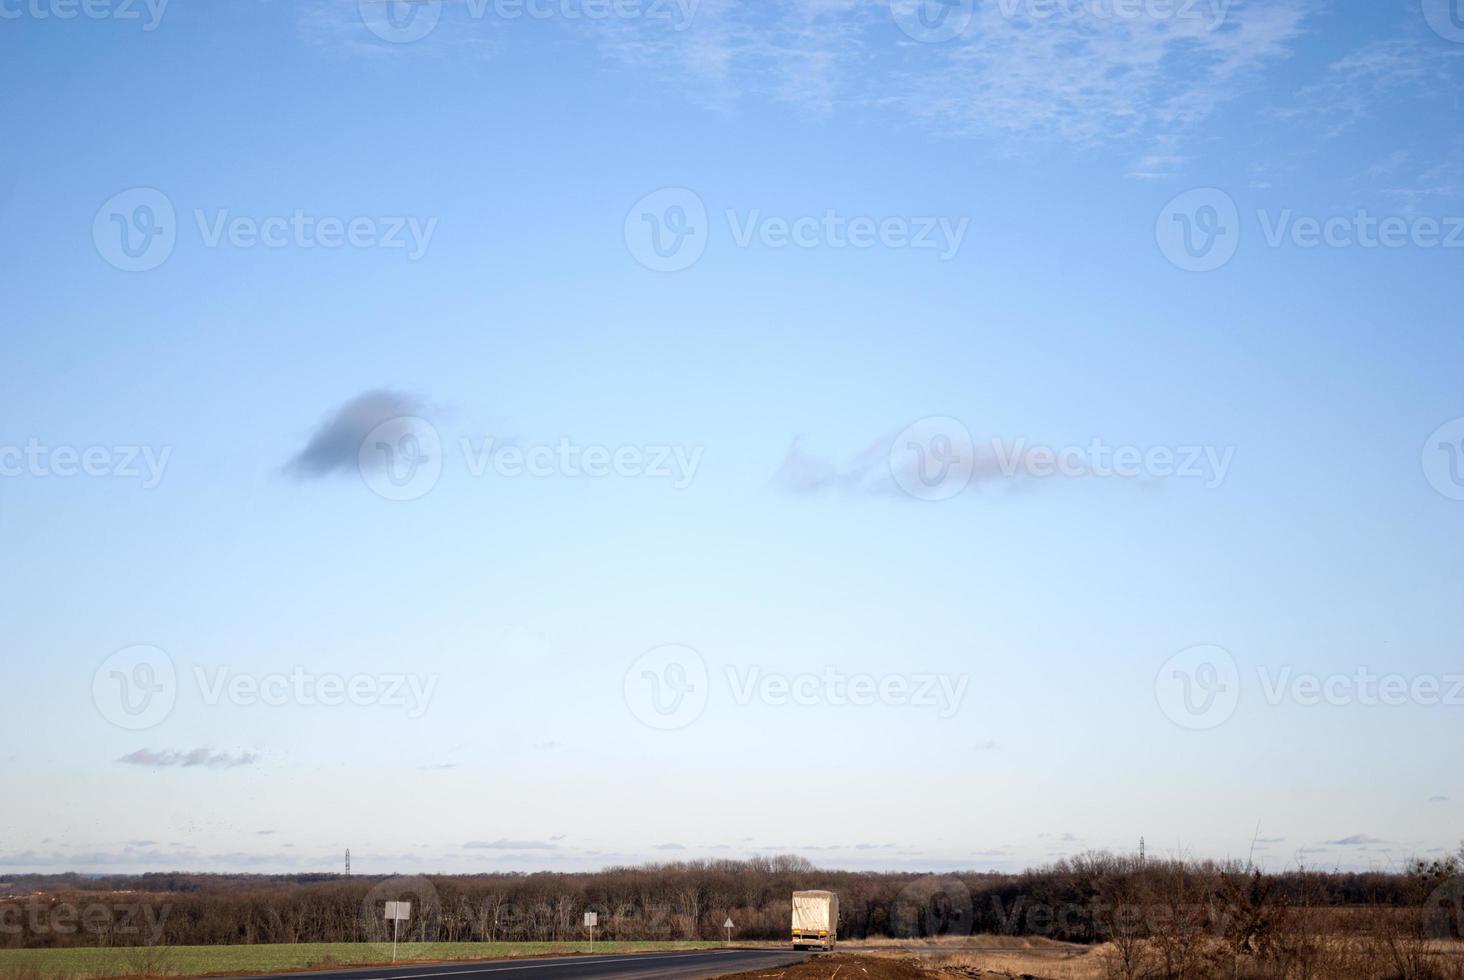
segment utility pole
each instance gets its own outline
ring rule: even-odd
[[[348,847],[345,852],[344,874],[348,877],[351,875],[351,853]]]

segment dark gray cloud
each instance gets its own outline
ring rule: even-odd
[[[235,768],[254,764],[261,758],[258,754],[243,752],[236,755],[225,752],[214,752],[206,748],[199,748],[187,751],[167,749],[155,751],[145,747],[121,757],[115,761],[125,764],[152,767],[180,767]]]
[[[685,845],[673,842],[655,844],[653,849],[667,851],[674,851],[685,850]]]
[[[360,464],[362,444],[373,430],[390,420],[407,417],[422,417],[426,409],[421,400],[411,395],[386,389],[379,389],[366,392],[344,403],[329,417],[322,421],[303,447],[285,464],[284,471],[289,475],[301,480],[322,478],[333,474],[357,472]]]
[[[1353,846],[1372,845],[1385,843],[1385,841],[1366,834],[1357,834],[1334,840],[1323,841],[1325,844],[1339,846]]]
[[[1436,795],[1429,798],[1428,803],[1445,803],[1450,801],[1449,797],[1440,795]]]

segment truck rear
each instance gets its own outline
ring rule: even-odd
[[[791,931],[793,948],[798,949],[818,948],[826,951],[834,949],[839,915],[837,894],[829,891],[801,891],[793,893]]]

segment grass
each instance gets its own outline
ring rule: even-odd
[[[96,978],[153,976],[194,977],[216,974],[252,974],[377,964],[391,962],[391,944],[363,943],[290,944],[116,948],[0,949],[0,980],[90,980]],[[494,959],[530,956],[583,954],[589,950],[586,942],[468,942],[460,943],[402,943],[398,950],[398,962],[417,962]],[[720,942],[595,942],[594,953],[622,953],[717,948]]]

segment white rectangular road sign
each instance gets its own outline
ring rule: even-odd
[[[411,902],[393,901],[389,901],[385,903],[385,919],[389,921],[394,920],[409,920]]]
[[[584,927],[594,927],[598,925],[598,912],[584,912]]]

